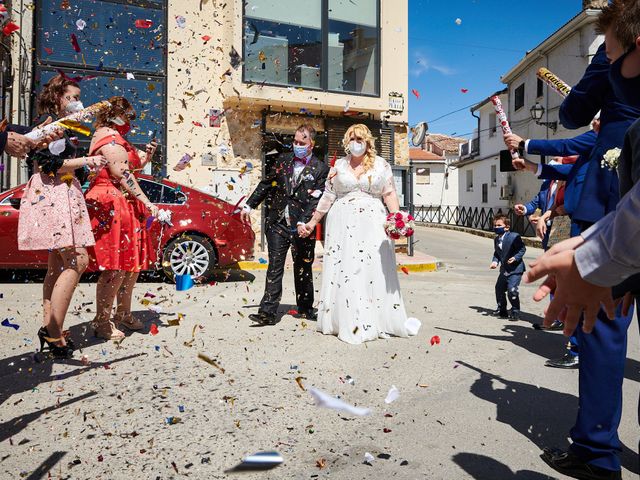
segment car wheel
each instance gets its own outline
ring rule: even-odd
[[[184,234],[170,241],[164,249],[162,266],[165,274],[171,281],[175,281],[175,275],[180,275],[189,274],[195,279],[206,280],[211,276],[215,268],[217,262],[217,258],[215,250],[210,240],[204,236],[192,234]]]

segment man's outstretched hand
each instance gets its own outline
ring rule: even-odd
[[[568,336],[572,334],[577,326],[581,316],[584,312],[583,332],[589,333],[593,330],[600,307],[604,309],[610,319],[615,318],[615,304],[612,297],[611,288],[593,285],[582,278],[575,262],[575,249],[584,242],[583,237],[575,237],[556,245],[531,264],[531,268],[525,275],[525,282],[530,283],[547,276],[547,278],[534,295],[534,300],[539,302],[552,292],[554,297],[545,312],[544,326],[549,327],[556,318],[564,321],[564,334]]]

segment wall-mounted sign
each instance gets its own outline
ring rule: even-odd
[[[402,94],[397,92],[390,92],[388,99],[389,104],[388,107],[388,114],[401,114],[404,110],[404,98]]]

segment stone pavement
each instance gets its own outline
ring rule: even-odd
[[[493,287],[496,273],[489,270],[492,240],[452,231],[422,228],[417,232],[417,249],[431,254],[445,265],[436,272],[400,274],[408,313],[422,320],[423,326],[417,338],[381,340],[354,347],[315,332],[313,323],[286,315],[294,300],[291,272],[286,273],[281,323],[274,327],[253,327],[246,315],[256,310],[264,285],[264,272],[246,273],[231,271],[221,273],[217,283],[179,292],[169,284],[141,283],[136,289],[138,315],[148,327],[143,332],[130,334],[120,345],[94,340],[89,331],[95,284],[81,283],[66,325],[82,348],[73,361],[33,363],[35,333],[39,325],[41,285],[8,275],[0,285],[0,318],[13,317],[20,330],[0,326],[0,478],[57,479],[223,479],[425,479],[538,480],[558,477],[537,457],[543,445],[565,446],[577,404],[577,372],[544,368],[544,359],[562,354],[564,340],[560,333],[533,331],[543,306],[532,303],[533,286],[522,286],[524,318],[514,323],[486,315],[494,308]],[[637,405],[640,375],[638,328],[630,329],[629,356],[621,433],[625,479],[637,478]],[[247,454],[276,449],[284,458],[284,464],[273,471],[241,474],[225,474]],[[355,417],[316,407],[306,388],[313,386],[374,413],[367,417]],[[387,406],[383,400],[393,384],[399,389],[400,398]],[[376,457],[371,465],[363,464],[365,451]],[[140,304],[146,292],[155,296],[149,305]],[[199,360],[198,352],[209,356],[215,365]],[[526,259],[533,259],[540,251],[530,248]],[[148,334],[151,324],[157,324],[158,335]],[[437,335],[441,342],[432,346],[430,340]]]

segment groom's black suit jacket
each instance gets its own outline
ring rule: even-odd
[[[292,219],[291,224],[294,229],[298,222],[307,223],[311,218],[318,204],[320,195],[324,190],[325,184],[329,170],[328,166],[313,155],[298,178],[298,182],[294,182],[294,153],[280,155],[262,179],[246,203],[250,208],[256,209],[264,200],[268,210],[268,215],[266,220],[267,228],[279,222],[283,217],[286,207],[289,206],[289,215]]]

